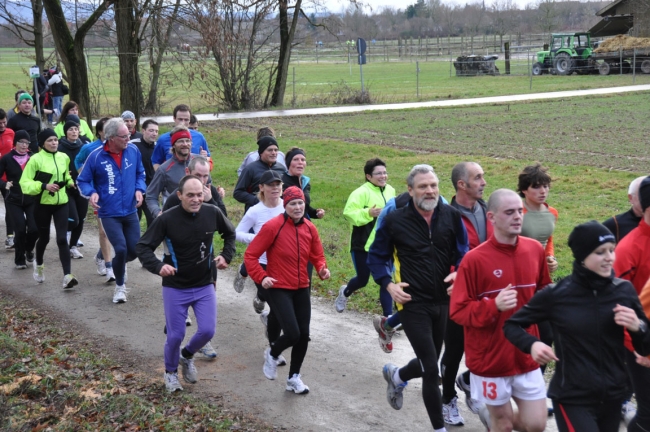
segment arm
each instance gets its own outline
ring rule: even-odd
[[[614,262],[614,269],[617,277],[630,281],[636,276],[636,271],[638,267],[637,258],[638,254],[636,254],[629,234],[617,245],[616,252],[616,259]]]
[[[383,225],[384,219],[389,213],[396,209],[396,207],[395,198],[391,198],[386,204],[386,205],[382,210],[380,214],[377,219],[374,229],[376,231]]]
[[[240,166],[237,171],[237,176],[240,177],[242,173],[246,166],[258,159],[253,157],[255,156],[253,155],[257,155],[257,152],[249,152],[242,162]]]
[[[230,263],[235,253],[235,228],[229,219],[217,208],[217,222],[218,232],[220,233],[224,243],[223,249],[219,255],[225,259],[226,263]]]
[[[256,233],[250,233],[250,230],[254,227],[255,223],[255,219],[256,215],[254,210],[252,208],[247,212],[245,213],[242,219],[236,228],[236,240],[243,243],[251,243],[255,237]]]
[[[77,185],[82,196],[89,198],[98,191],[94,188],[93,176],[94,178],[94,167],[88,158],[84,164],[83,169],[79,172],[79,176],[77,178]]]
[[[165,181],[165,173],[161,170],[156,170],[153,177],[152,181],[146,189],[145,199],[147,207],[148,207],[155,219],[161,212],[159,202],[159,198],[160,194],[163,189]]]
[[[247,248],[244,254],[244,262],[249,275],[254,282],[261,284],[262,280],[268,275],[259,262],[259,257],[270,248],[272,244],[278,229],[274,223],[272,224],[266,223]],[[267,259],[272,259],[267,252]]]
[[[157,167],[166,161],[165,149],[166,145],[160,142],[160,138],[152,153],[151,159],[155,169],[157,170]]]
[[[548,238],[545,250],[545,256],[547,257],[551,256],[555,256],[554,250],[553,235],[552,235]],[[552,207],[549,206],[549,211],[555,216],[555,220],[556,226],[559,216],[559,215],[556,209]]]
[[[384,221],[380,228],[376,232],[375,238],[369,249],[368,254],[367,263],[374,280],[379,285],[384,289],[392,282],[392,277],[391,272],[393,260],[394,247],[392,239],[390,235],[390,230],[388,221]]]
[[[466,229],[464,224],[460,215],[458,215],[456,219],[456,224],[455,228],[456,236],[456,245],[455,268],[458,268],[462,259],[469,250],[469,242]]]
[[[309,259],[322,281],[323,277],[321,275],[322,270],[327,268],[327,265],[322,244],[319,235],[318,231],[312,223],[311,230],[312,238],[310,250],[310,257]]]
[[[209,203],[214,205],[218,207],[226,217],[228,216],[226,207],[223,201],[216,188],[212,185],[210,185],[212,197]]]
[[[238,180],[237,184],[233,192],[233,196],[237,201],[246,205],[250,207],[258,203],[259,201],[256,195],[248,191],[248,187],[252,182],[252,171],[249,166],[242,173]]]
[[[540,340],[524,330],[534,324],[548,320],[553,306],[552,297],[552,287],[549,286],[535,294],[528,303],[505,322],[503,329],[505,336],[513,345],[526,354],[530,354],[532,345]]]
[[[155,218],[151,225],[138,241],[135,248],[137,256],[144,267],[153,274],[159,275],[164,264],[156,256],[155,251],[158,246],[164,240],[166,227],[165,222],[162,218]]]
[[[311,204],[311,198],[310,194],[311,188],[311,183],[307,183],[307,184],[304,189],[303,192],[306,198],[310,203],[305,209],[305,213],[309,216],[310,219],[318,219],[318,210],[312,207]]]
[[[140,191],[144,194],[147,190],[146,179],[146,175],[143,163],[142,162],[142,156],[140,152],[134,144],[135,151],[136,150],[138,155],[137,159],[136,178],[136,186],[135,184],[136,191]]]
[[[19,182],[23,193],[27,195],[38,195],[45,189],[45,185],[41,182],[34,179],[36,172],[40,169],[40,165],[38,159],[32,156],[28,161],[24,169]]]
[[[451,295],[450,306],[450,318],[460,325],[470,327],[478,328],[492,326],[497,322],[499,314],[495,299],[486,298],[482,299],[478,297],[478,290],[476,286],[476,276],[470,267],[470,263],[465,260],[458,269],[458,273],[454,283],[454,288]]]
[[[364,189],[357,189],[350,194],[343,211],[344,217],[354,226],[362,226],[371,222],[373,218],[369,213],[367,203],[369,201]]]

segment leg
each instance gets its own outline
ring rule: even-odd
[[[70,252],[67,238],[68,216],[68,204],[63,204],[56,207],[52,217],[56,232],[56,240],[59,252],[59,256],[62,266],[64,276],[71,273],[71,263]]]
[[[289,370],[289,379],[295,374],[300,374],[301,367],[307,352],[309,340],[311,313],[310,291],[307,287],[306,289],[298,289],[293,298],[294,308],[300,333],[299,341],[292,348],[291,362]]]
[[[618,432],[621,420],[621,411],[620,407],[624,401],[619,399],[603,402],[598,408],[597,412],[598,432]]]
[[[78,221],[77,225],[72,230],[70,241],[70,247],[76,247],[78,241],[82,233],[89,205],[89,201],[81,196],[78,192],[77,194],[73,194],[73,198],[75,211],[77,215]]]
[[[513,431],[514,415],[511,403],[508,401],[507,403],[500,405],[492,405],[486,404],[490,417],[490,431],[499,432],[509,432]]]
[[[67,231],[72,232],[76,228],[79,223],[80,216],[78,214],[76,202],[74,198],[75,192],[68,189],[67,193],[68,199],[68,222]],[[69,242],[71,246],[76,246],[76,243]]]
[[[598,406],[590,406],[562,404],[554,400],[553,405],[557,427],[559,432],[585,431],[606,432],[612,431],[600,430],[597,421]],[[617,409],[617,427],[613,430],[618,431],[618,422],[620,422],[620,409]]]
[[[14,261],[15,265],[26,265],[25,257],[26,245],[26,239],[27,235],[26,230],[26,221],[23,207],[19,205],[5,200],[5,206],[6,218],[11,218],[14,226],[14,255],[15,253]]]
[[[211,340],[215,333],[217,321],[217,300],[214,285],[211,284],[204,287],[191,289],[194,293],[194,299],[191,305],[194,311],[197,323],[197,330],[185,347],[186,350],[193,354],[195,353],[207,343]]]
[[[366,263],[368,254],[364,251],[352,251],[351,253],[353,262],[357,275],[348,282],[344,292],[345,296],[348,297],[357,290],[358,290],[366,286],[370,277],[370,271]]]
[[[12,215],[9,214],[9,212],[5,211],[5,217],[6,231],[7,237],[14,235],[15,231],[11,217]],[[3,197],[5,204],[5,208],[6,208],[8,191],[5,189],[0,189],[0,193]]]
[[[629,372],[632,378],[632,382],[637,403],[637,411],[636,415],[630,423],[628,427],[628,432],[635,432],[650,431],[650,369],[644,367],[633,361],[629,360],[627,364]]]
[[[275,313],[281,327],[283,334],[277,339],[271,343],[271,354],[273,358],[277,358],[283,351],[299,342],[300,338],[300,329],[296,315],[293,298],[295,294],[294,290],[272,288],[267,291],[267,299]]]
[[[388,293],[387,289],[380,287],[379,299],[382,308],[383,316],[388,317],[393,314],[393,300],[389,293]]]
[[[116,285],[120,286],[124,285],[124,276],[127,254],[127,249],[125,236],[123,231],[122,218],[103,218],[102,223],[108,239],[113,247],[115,252],[115,255],[112,261],[112,265],[116,280]]]
[[[111,245],[105,232],[103,226],[101,219],[97,219],[98,223],[99,232],[99,236],[100,250],[102,254],[101,258],[105,260],[107,264],[111,264]]]
[[[191,301],[183,290],[163,286],[162,292],[163,296],[163,302],[167,331],[167,335],[164,350],[165,368],[166,372],[172,373],[177,371],[179,362],[180,351],[180,347],[185,335],[186,328],[185,321],[188,312],[188,308]]]
[[[123,225],[123,229],[126,242],[126,247],[127,251],[126,256],[126,260],[125,264],[136,259],[137,255],[135,249],[135,247],[140,237],[140,224],[135,211],[133,213],[124,217]]]
[[[36,244],[36,255],[35,259],[38,266],[43,265],[43,259],[45,250],[50,238],[50,224],[54,206],[51,206],[38,204],[35,208],[35,219],[38,231],[38,240]]]
[[[513,395],[513,400],[517,403],[518,411],[514,413],[513,422],[513,428],[518,431],[533,432],[542,432],[545,430],[548,416],[547,412],[546,399],[530,400],[523,400]]]
[[[463,354],[464,350],[464,331],[463,327],[451,320],[448,320],[446,330],[444,343],[445,349],[441,362],[442,370],[442,378],[443,392],[442,399],[444,404],[448,404],[453,398],[457,397],[455,386],[456,377]]]
[[[35,217],[35,212],[36,204],[32,202],[32,203],[23,206],[23,208],[26,224],[26,231],[27,233],[25,243],[25,248],[26,252],[33,252],[34,248],[39,236],[38,229]]]

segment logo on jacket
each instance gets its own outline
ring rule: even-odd
[[[497,269],[493,271],[493,274],[498,278],[500,278],[502,276],[503,272],[501,269]]]
[[[125,157],[124,160],[125,165],[124,169],[128,169],[132,164],[130,164],[128,158]]]
[[[108,182],[108,192],[109,194],[113,194],[118,190],[115,186],[115,174],[113,170],[113,168],[111,164],[108,163],[104,165],[105,170],[107,174]]]

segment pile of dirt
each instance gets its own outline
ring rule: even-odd
[[[595,51],[596,53],[617,51],[621,49],[628,50],[638,48],[650,48],[650,38],[641,38],[624,35],[618,35],[614,37],[603,41]]]

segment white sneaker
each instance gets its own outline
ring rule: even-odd
[[[243,290],[245,286],[246,279],[243,275],[242,277],[241,273],[237,270],[233,286],[235,290],[237,293],[241,293]]]
[[[106,283],[114,282],[116,280],[115,277],[112,267],[110,268],[109,269],[107,266],[105,275],[106,277]]]
[[[292,391],[297,394],[306,394],[309,392],[309,388],[302,382],[300,374],[294,374],[292,377],[287,379],[287,383],[286,390],[288,391]]]
[[[636,416],[637,410],[636,406],[633,405],[631,401],[628,400],[623,403],[621,409],[622,420],[626,426],[626,428],[635,416]]]
[[[117,304],[120,303],[125,303],[127,300],[127,295],[126,295],[128,291],[125,285],[116,285],[114,292],[113,303]]]
[[[260,320],[265,327],[268,327],[268,319],[269,311],[265,310],[260,314]]]
[[[76,246],[74,246],[70,248],[70,255],[72,259],[82,259],[83,257],[83,256]]]
[[[337,312],[341,313],[345,310],[348,300],[347,296],[345,298],[344,292],[347,287],[347,285],[342,285],[340,288],[339,293],[335,301],[335,305]]]
[[[169,393],[173,393],[177,391],[183,391],[183,388],[180,383],[178,377],[178,373],[169,373],[165,372],[164,377],[165,385],[166,389]]]
[[[186,359],[181,354],[179,362],[181,366],[183,379],[187,382],[193,384],[198,381],[198,372],[194,364],[194,358]]]
[[[64,276],[62,284],[63,288],[66,289],[72,288],[78,284],[78,282],[74,275],[70,274],[68,274]]]
[[[33,262],[33,278],[39,283],[43,283],[44,281],[44,265],[37,265],[37,261],[35,259]]]
[[[199,349],[199,353],[200,353],[204,356],[209,359],[214,359],[217,357],[217,353],[215,349],[212,346],[210,342],[209,342],[201,348]]]
[[[284,366],[288,363],[283,355],[279,355],[276,362],[277,366]]]
[[[104,276],[107,274],[107,270],[104,259],[100,259],[96,257],[95,258],[95,262],[97,266],[97,273],[100,275]]]
[[[464,425],[464,420],[459,411],[457,403],[459,398],[455,397],[447,404],[442,403],[443,419],[445,423],[450,425],[459,426]]]
[[[277,359],[273,358],[270,352],[271,351],[270,347],[265,350],[264,355],[265,363],[264,361],[263,372],[267,379],[271,380],[275,380],[277,377]]]
[[[77,245],[75,246],[80,247],[84,247],[84,243],[79,239],[77,242]]]

